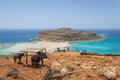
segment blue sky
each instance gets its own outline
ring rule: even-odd
[[[64,27],[76,28],[83,29],[120,29],[120,0],[0,0],[0,29],[39,29],[43,28],[44,29],[48,28],[48,29]]]

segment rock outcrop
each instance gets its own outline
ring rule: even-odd
[[[47,31],[39,32],[39,34],[37,36],[38,39],[48,41],[65,42],[63,41],[79,41],[94,40],[103,39],[103,36],[99,35],[98,35],[95,33],[85,31],[79,30],[73,30],[69,28],[59,28],[61,29]]]
[[[70,77],[70,73],[71,74],[75,72],[72,72],[76,70],[71,66],[70,65],[68,66],[69,65],[66,66],[62,65],[56,61],[52,63],[48,68],[48,69],[45,74],[44,79],[45,80],[64,80],[61,78]]]
[[[104,76],[105,77],[109,80],[115,80],[117,77],[117,69],[114,67],[103,67],[102,69],[101,67],[98,73],[100,76]]]

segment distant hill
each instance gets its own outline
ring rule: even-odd
[[[94,40],[103,39],[103,36],[99,35],[96,34],[96,33],[80,30],[75,30],[68,28],[61,28],[59,29],[46,31],[40,32],[39,33],[37,36],[38,39],[47,41],[51,41],[54,42],[52,41],[58,42],[73,41],[81,41]]]

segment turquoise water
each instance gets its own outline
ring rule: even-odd
[[[15,45],[15,43],[0,43],[0,55],[10,55],[12,53],[6,52],[6,48],[7,49]]]
[[[100,34],[104,34],[105,38],[106,37],[104,40],[98,41],[94,41],[82,42],[78,41],[80,42],[70,42],[71,46],[70,47],[71,50],[85,50],[89,52],[93,52],[102,54],[109,53],[115,53],[120,54],[120,30],[86,30],[89,31],[94,32]],[[5,50],[13,46],[17,43],[22,42],[27,42],[31,39],[37,40],[35,38],[35,36],[40,32],[38,31],[43,31],[41,30],[0,30],[0,55],[5,55],[12,54],[5,51]]]
[[[120,37],[119,33],[120,35],[120,30],[92,30],[90,31],[95,32],[99,34],[104,34],[104,35],[106,38],[104,40],[96,41],[80,42],[70,42],[70,43],[72,46],[71,45],[70,49],[75,50],[87,50],[89,52],[93,52],[102,54],[109,53],[115,53],[120,54]]]

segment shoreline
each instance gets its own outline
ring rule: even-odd
[[[75,41],[61,42],[54,42],[42,40],[43,41],[33,42],[24,42],[14,43],[12,44],[16,44],[4,50],[6,51],[3,51],[7,53],[3,54],[0,54],[1,55],[10,55],[15,52],[19,52],[21,50],[28,48],[46,48],[48,53],[51,53],[55,51],[56,49],[56,48],[60,47],[58,48],[63,48],[71,46],[71,44],[69,43],[74,42],[88,42],[89,41],[90,42],[91,41],[104,40],[105,38],[103,34],[102,39],[90,40],[88,40],[84,41],[86,40],[82,41]]]
[[[49,53],[53,52],[56,48],[61,47],[66,47],[70,46],[69,42],[58,42],[60,43],[55,42],[41,41],[37,42],[27,42],[21,43],[17,43],[13,46],[5,50],[5,51],[10,53],[13,52],[19,52],[21,50],[28,48],[46,48],[48,53]],[[2,53],[2,55],[3,55],[3,54]]]
[[[104,40],[107,38],[102,34],[101,35],[102,38],[101,39],[89,40],[85,40],[73,41],[68,41],[71,42],[91,42]]]
[[[18,51],[28,48],[46,48],[47,49],[47,53],[51,53],[55,51],[56,51],[56,50],[58,47],[62,49],[63,48],[70,47],[72,42],[93,42],[102,40],[106,39],[104,35],[100,35],[103,37],[100,39],[92,40],[88,40],[84,41],[86,40],[82,41],[75,41],[61,42],[57,42],[45,41],[45,40],[34,42],[35,41],[31,42],[25,42],[13,43],[16,44],[8,48],[4,51],[5,52],[0,54],[1,55],[10,55],[16,52],[20,52]],[[113,51],[112,53],[114,53]],[[100,54],[99,52],[98,54]]]
[[[100,41],[105,39],[107,38],[103,35],[105,34],[98,34],[102,37],[99,39],[87,40],[80,40],[76,41],[78,40],[74,41],[67,41],[67,42],[71,43],[69,42],[87,42]],[[52,41],[48,41],[48,40],[43,39],[40,41],[52,42],[54,42]],[[58,42],[66,42],[66,41],[53,41],[55,42],[57,43]],[[38,39],[39,39],[39,38],[38,37]]]

